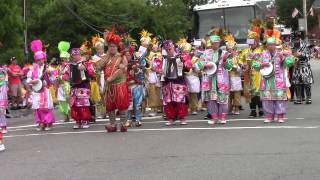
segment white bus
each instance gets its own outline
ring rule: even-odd
[[[266,6],[271,2],[267,0],[263,1],[251,0],[213,0],[211,3],[194,7],[196,28],[197,30],[197,38],[203,38],[212,27],[220,27],[228,30],[234,34],[236,41],[240,44],[245,43],[248,31],[250,27],[249,21],[254,18],[264,19],[266,10]]]

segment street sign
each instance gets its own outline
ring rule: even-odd
[[[305,23],[303,18],[299,18],[298,21],[299,31],[305,31],[306,27],[305,29]]]

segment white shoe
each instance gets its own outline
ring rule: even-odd
[[[214,125],[215,123],[216,122],[212,120],[208,120],[208,124],[210,125]]]
[[[225,120],[220,120],[219,123],[222,124],[226,124],[228,122]]]
[[[48,131],[52,130],[52,128],[51,127],[47,127],[43,130]]]
[[[282,119],[281,119],[277,121],[279,122],[277,123],[284,123],[286,121]]]
[[[188,124],[186,120],[182,120],[181,122],[180,120],[180,125],[187,125]]]
[[[83,129],[87,129],[91,127],[90,126],[89,124],[83,124],[82,127]]]
[[[78,124],[75,124],[73,127],[73,129],[80,129],[82,127]]]
[[[268,119],[264,120],[264,123],[271,123],[273,121],[271,120]]]
[[[170,126],[175,125],[175,122],[171,121],[168,122],[164,124],[167,126]]]
[[[155,117],[157,115],[154,113],[149,113],[148,116],[151,117]]]
[[[5,148],[4,144],[0,144],[0,152],[5,150]]]
[[[193,114],[191,115],[197,115],[198,114],[197,111],[195,111],[191,113]]]
[[[234,115],[240,115],[240,112],[238,111],[233,112]]]
[[[2,133],[4,134],[8,133],[8,130],[6,129],[2,129]]]

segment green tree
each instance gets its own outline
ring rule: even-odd
[[[13,0],[7,1],[5,3],[1,0],[0,7],[0,44],[1,42],[0,49],[0,62],[1,64],[10,62],[9,61],[10,57],[14,56],[17,57],[18,61],[21,62],[24,60],[24,51],[23,44],[24,40],[23,31],[23,27],[22,10],[21,1],[17,0]]]

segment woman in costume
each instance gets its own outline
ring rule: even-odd
[[[35,40],[31,42],[31,49],[34,53],[34,58],[35,62],[32,67],[27,74],[27,83],[31,85],[33,90],[31,95],[32,103],[32,109],[34,109],[36,122],[39,125],[37,129],[38,131],[47,130],[45,131],[51,130],[52,126],[55,121],[53,101],[50,91],[48,88],[48,84],[50,84],[50,76],[48,68],[48,65],[45,64],[46,60],[46,52],[43,51],[43,44],[41,40]]]
[[[203,76],[202,87],[204,91],[203,98],[207,105],[207,111],[211,116],[211,120],[207,121],[210,126],[216,123],[226,124],[227,122],[229,96],[230,90],[229,73],[228,71],[232,69],[232,58],[229,58],[229,53],[221,49],[220,50],[220,45],[221,39],[219,35],[212,35],[209,37],[211,44],[211,49],[206,49],[203,55],[202,54],[203,61],[199,61],[197,64],[200,70],[203,70],[207,73]],[[211,69],[216,66],[217,67],[216,72],[213,74],[206,71]]]
[[[106,39],[108,43],[108,51],[106,55],[99,61],[95,64],[96,70],[100,71],[104,70],[104,76],[106,85],[105,87],[104,94],[106,109],[109,115],[110,122],[106,126],[106,130],[111,133],[117,131],[116,117],[116,110],[118,110],[120,117],[120,132],[127,132],[127,127],[125,124],[127,120],[127,110],[129,106],[129,96],[126,75],[127,60],[118,52],[119,44],[121,40],[121,37],[115,34],[114,31],[109,31],[106,36]]]
[[[162,46],[166,52],[166,55],[164,55],[164,64],[163,68],[164,72],[163,71],[164,80],[162,83],[163,102],[165,115],[168,121],[165,125],[170,126],[174,124],[176,120],[180,120],[180,125],[186,125],[187,123],[186,119],[185,119],[188,114],[187,93],[187,85],[184,76],[184,72],[188,71],[185,66],[181,57],[175,50],[175,46],[171,40],[164,41]]]
[[[267,75],[263,75],[261,81],[260,86],[260,90],[264,111],[267,115],[266,118],[265,123],[276,121],[283,124],[287,108],[287,103],[288,99],[287,94],[287,89],[290,85],[286,68],[292,66],[294,62],[293,56],[287,54],[280,51],[276,51],[276,37],[269,37],[267,40],[267,49],[261,53],[257,54],[254,61],[253,66],[256,70],[273,67],[274,68],[271,74]]]
[[[57,93],[58,107],[59,111],[63,114],[65,118],[65,122],[68,122],[70,119],[70,104],[69,106],[70,92],[69,73],[69,63],[70,55],[68,52],[70,48],[70,43],[65,41],[61,41],[58,45],[58,48],[60,52],[60,57],[62,61],[59,69],[58,86]]]

